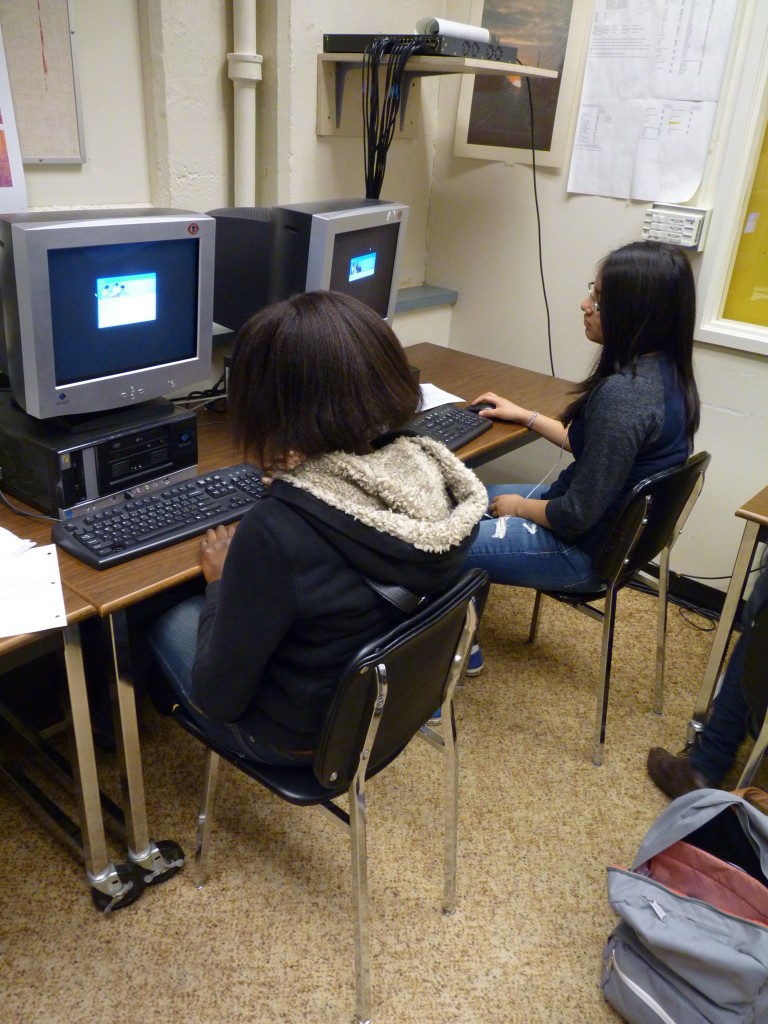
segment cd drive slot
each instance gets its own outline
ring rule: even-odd
[[[156,433],[146,434],[117,440],[111,444],[105,445],[99,450],[99,475],[101,482],[101,493],[150,477],[156,476],[171,464],[169,437],[167,429]]]

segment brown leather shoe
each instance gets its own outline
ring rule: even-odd
[[[715,788],[713,783],[693,767],[687,757],[675,755],[660,747],[655,747],[650,750],[647,760],[647,770],[654,784],[672,799],[676,798],[691,791],[704,788]]]

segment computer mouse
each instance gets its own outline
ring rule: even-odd
[[[477,413],[487,409],[495,410],[497,406],[492,402],[477,402],[479,403],[470,404],[465,407],[466,411]]]

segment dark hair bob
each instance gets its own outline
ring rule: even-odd
[[[333,450],[361,454],[371,451],[371,440],[384,431],[400,428],[416,413],[420,391],[403,349],[390,326],[362,302],[341,293],[316,291],[300,294],[259,311],[240,329],[234,344],[227,400],[235,437],[246,452],[252,452],[263,469],[280,468],[290,452],[307,459]]]

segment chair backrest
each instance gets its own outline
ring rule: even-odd
[[[621,584],[627,581],[641,568],[660,554],[670,539],[674,539],[677,526],[682,516],[690,511],[689,500],[701,485],[704,473],[711,459],[710,453],[702,452],[692,456],[684,463],[664,470],[638,483],[629,495],[601,544],[593,560],[597,574],[603,579]]]
[[[351,661],[341,678],[329,707],[313,765],[314,773],[322,785],[335,787],[348,785],[357,771],[378,692],[377,672],[382,665],[386,674],[387,691],[372,751],[368,754],[366,774],[370,776],[395,757],[442,703],[451,675],[457,648],[462,637],[470,601],[487,582],[487,572],[471,568],[451,588],[385,635],[366,644]]]
[[[742,676],[742,688],[745,700],[756,719],[761,723],[768,709],[768,629],[768,600],[758,608],[747,637]]]

